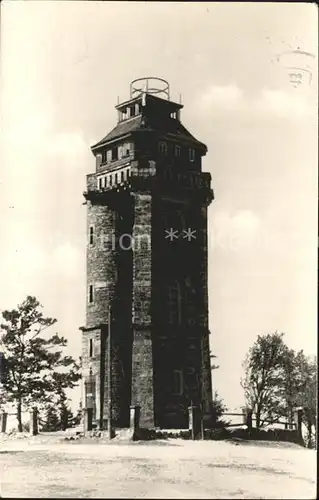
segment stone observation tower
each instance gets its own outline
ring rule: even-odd
[[[118,123],[107,135],[91,148],[96,160],[95,172],[87,176],[87,187],[84,194],[87,207],[87,294],[86,325],[82,328],[83,406],[93,408],[93,421],[103,429],[108,419],[108,312],[111,308],[111,321],[112,419],[115,426],[128,427],[130,405],[141,405],[140,426],[148,428],[184,428],[188,426],[188,406],[193,403],[209,413],[212,396],[209,348],[207,272],[207,208],[213,198],[210,173],[202,173],[202,158],[207,152],[206,146],[195,138],[181,123],[181,104],[170,101],[168,82],[159,78],[148,77],[132,81],[130,91],[130,99],[116,106]]]

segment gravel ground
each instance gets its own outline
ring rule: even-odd
[[[263,442],[235,443],[220,441],[195,442],[179,440],[127,443],[112,442],[112,444],[98,443],[92,440],[67,442],[61,440],[63,435],[47,435],[30,438],[1,438],[0,443],[0,462],[1,496],[8,498],[13,497],[104,498],[191,498],[312,499],[316,499],[316,452],[288,443],[267,443]]]

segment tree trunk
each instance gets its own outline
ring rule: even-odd
[[[17,405],[17,414],[18,428],[18,432],[22,432],[23,431],[22,424],[22,404],[20,400]]]
[[[256,414],[256,428],[259,429],[261,425],[261,408],[259,407],[257,407]]]

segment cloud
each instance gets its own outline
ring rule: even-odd
[[[228,250],[246,250],[249,248],[255,248],[259,245],[261,222],[259,218],[250,210],[241,210],[232,215],[225,211],[214,214],[209,236],[210,244],[214,247],[219,247]]]
[[[44,147],[47,154],[52,155],[63,156],[68,156],[77,157],[87,153],[88,148],[87,144],[84,140],[83,136],[81,132],[68,132],[60,133],[53,136],[46,143]]]
[[[228,84],[223,86],[211,85],[205,89],[195,104],[196,113],[204,114],[208,116],[222,118],[224,115],[228,120],[231,113],[233,120],[251,119],[258,120],[266,118],[288,119],[297,120],[311,117],[316,115],[317,109],[317,99],[312,97],[306,84],[299,88],[292,88],[287,81],[285,87],[275,89],[265,88],[261,89],[253,95],[248,95],[245,91],[235,84]]]
[[[63,243],[58,245],[53,252],[51,261],[52,263],[52,271],[55,272],[55,271],[60,272],[63,268],[63,273],[68,277],[76,277],[78,274],[81,267],[80,264],[82,260],[83,254],[80,249],[69,243]]]
[[[200,106],[206,108],[211,106],[214,110],[221,109],[225,109],[227,110],[234,109],[234,107],[240,107],[243,101],[243,90],[238,87],[238,85],[230,84],[225,86],[221,86],[211,85],[202,95],[200,99]]]
[[[302,118],[311,116],[315,110],[313,106],[311,106],[309,101],[306,97],[304,93],[298,91],[301,89],[293,89],[289,91],[263,89],[258,97],[254,102],[254,109],[257,113],[261,113],[263,115],[271,115],[280,118]]]

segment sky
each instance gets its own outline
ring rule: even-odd
[[[244,403],[240,382],[242,360],[259,333],[284,332],[286,344],[311,355],[317,352],[317,271],[318,59],[318,13],[315,4],[290,3],[261,3],[57,2],[19,1],[1,3],[1,42],[0,223],[2,239],[0,247],[0,309],[13,308],[28,295],[35,295],[43,305],[44,314],[58,318],[57,331],[69,339],[69,352],[78,357],[81,353],[81,333],[78,328],[85,323],[86,283],[85,278],[86,212],[83,195],[87,174],[94,171],[95,163],[90,147],[114,127],[118,118],[114,105],[129,98],[129,83],[142,76],[158,76],[169,81],[172,101],[182,95],[182,124],[209,148],[202,167],[211,174],[215,198],[209,209],[209,289],[211,349],[220,368],[213,372],[213,387],[231,410]],[[312,76],[296,88],[290,82],[288,66],[310,71]],[[294,50],[304,51],[303,55],[286,54]]]

